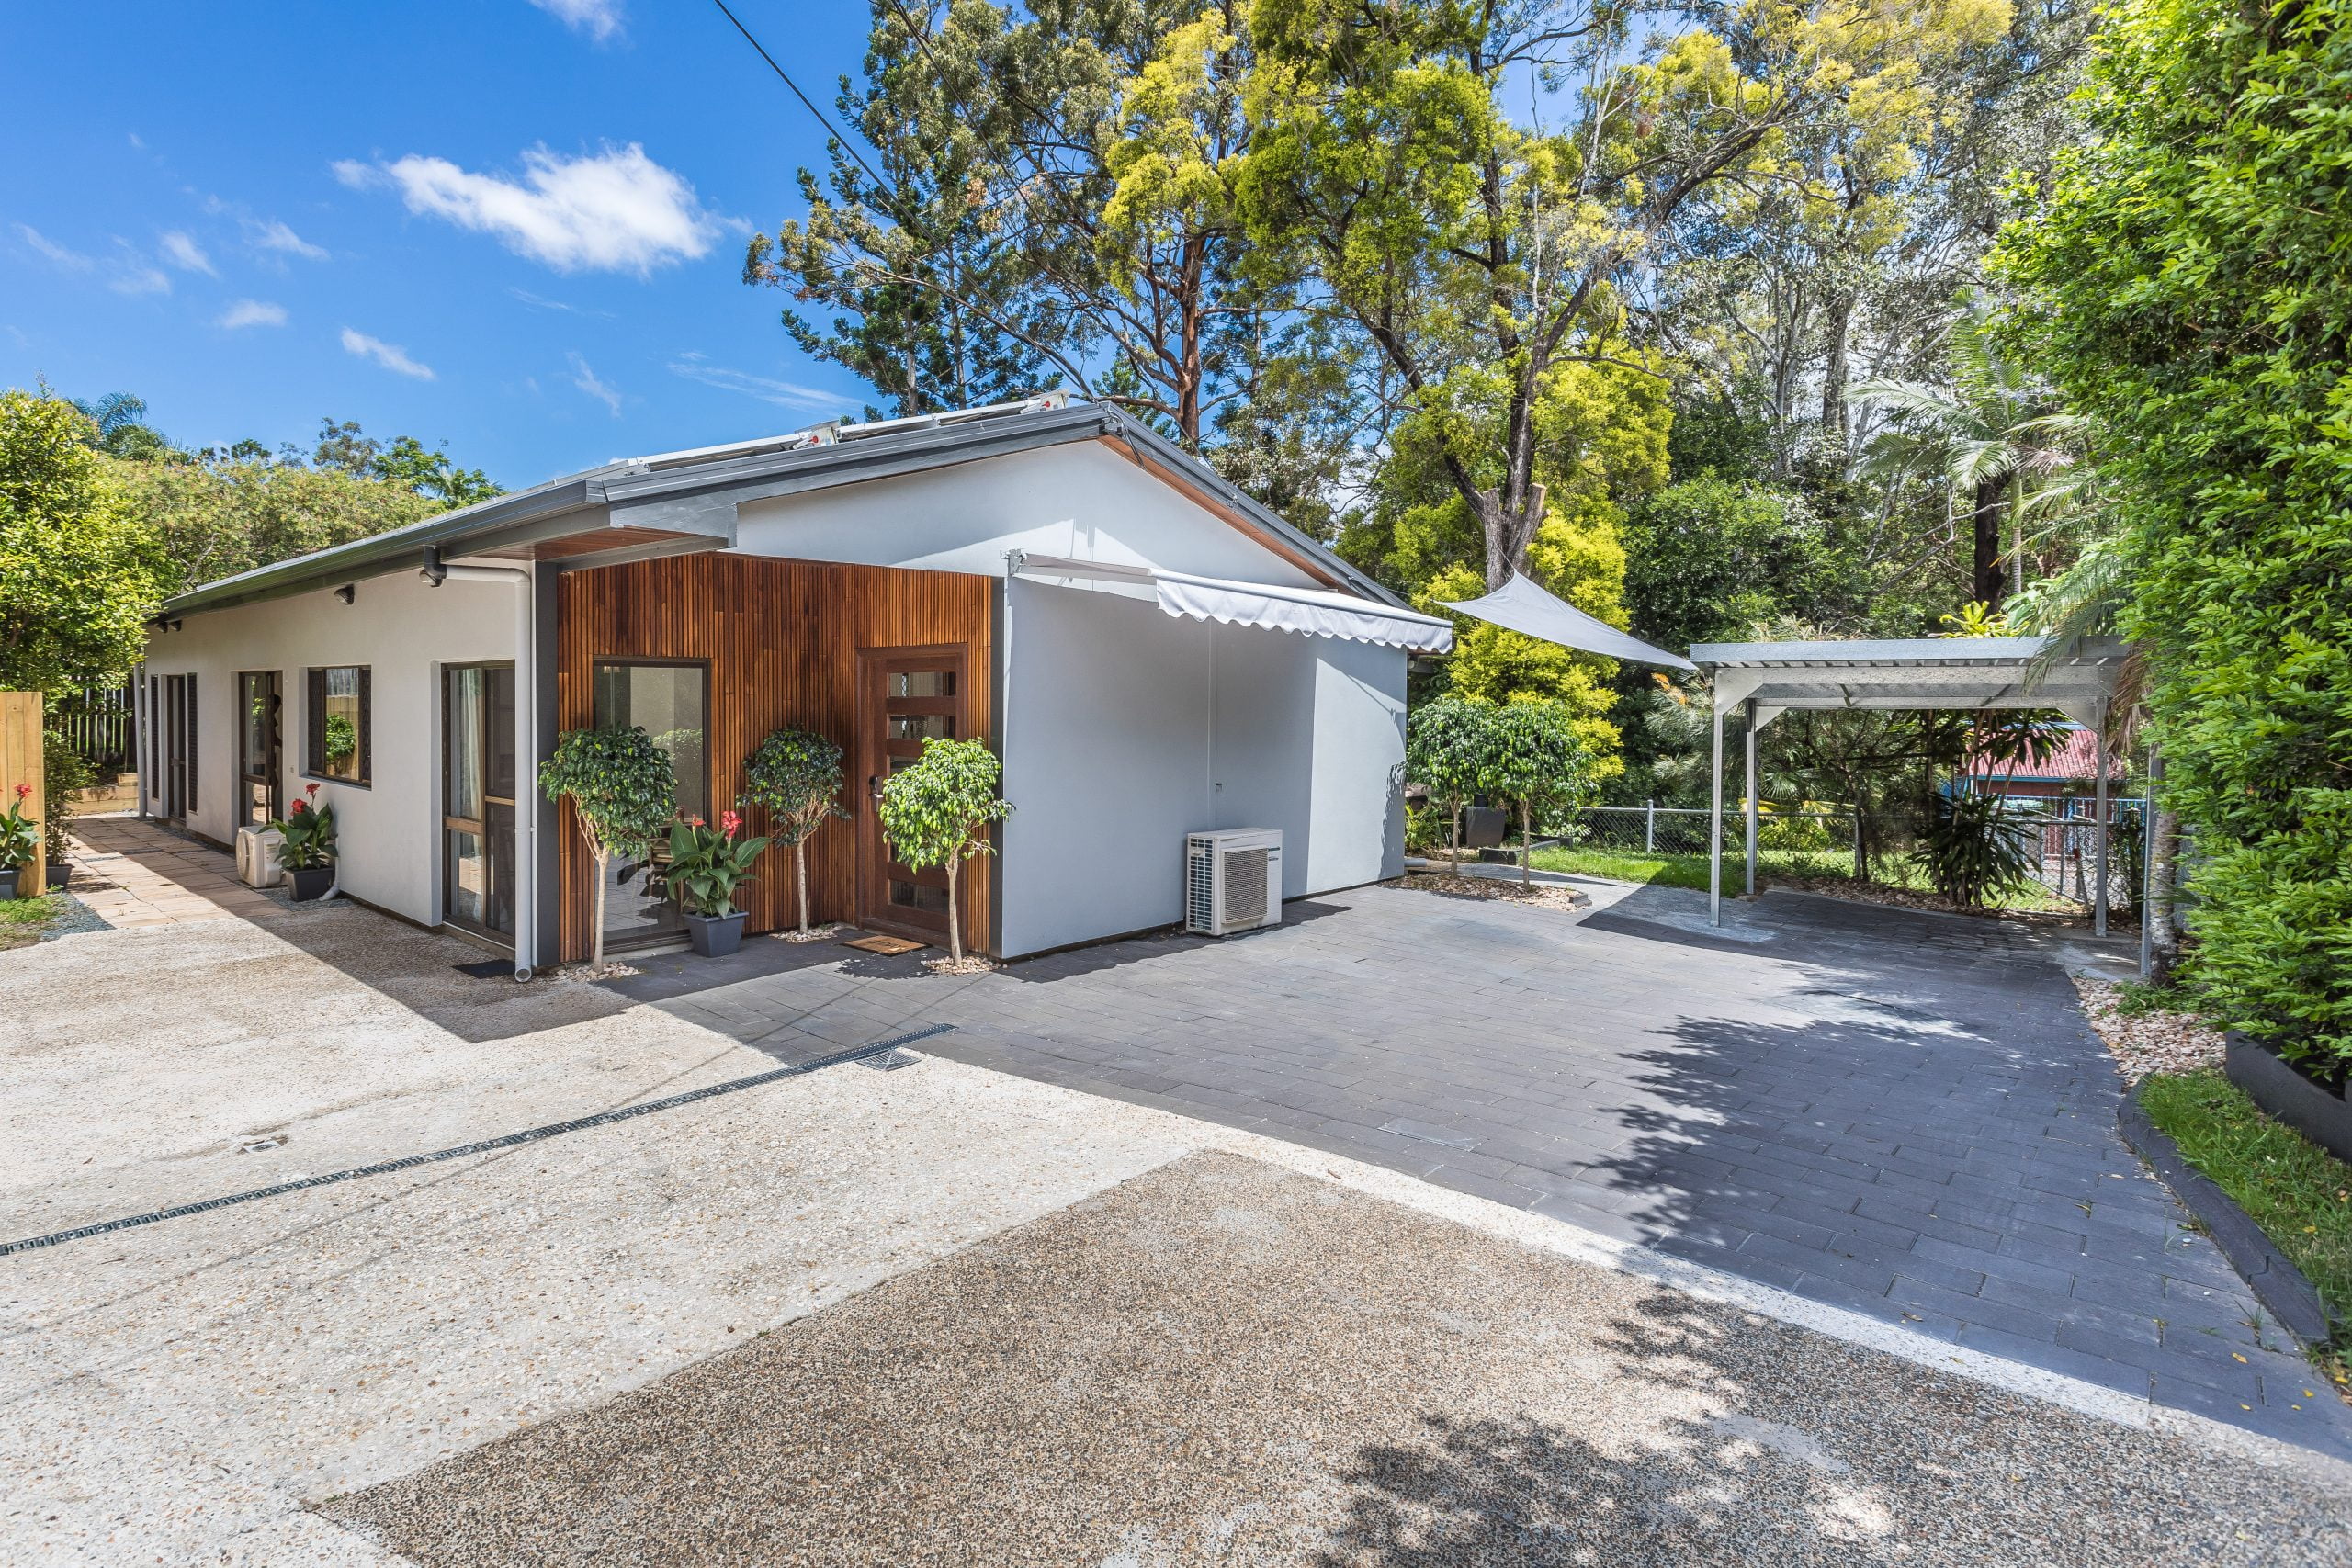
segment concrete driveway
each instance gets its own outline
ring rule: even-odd
[[[1608,1238],[1542,1213],[1283,1138],[933,1055],[900,1072],[842,1066],[579,1132],[0,1257],[0,1562],[318,1563],[1005,1562],[1413,1563],[1546,1562],[2337,1563],[2352,1547],[2352,1471],[2318,1454]],[[344,907],[154,924],[68,938],[0,958],[0,1203],[13,1238],[404,1156],[745,1077],[786,1056],[966,1017],[923,1046],[1043,1052],[1040,1020],[981,1026],[996,997],[1084,1014],[1146,976],[1196,1000],[1172,1028],[1197,1036],[1263,1015],[1248,987],[1192,985],[1204,973],[1323,975],[1312,953],[1419,916],[1422,895],[1380,894],[1258,942],[1146,944],[961,982],[769,942],[752,958],[790,967],[652,1005],[610,987],[471,979],[466,946]],[[680,987],[661,960],[629,987]]]
[[[1924,914],[1789,893],[1728,908],[1725,928],[1710,929],[1702,895],[1587,882],[1593,907],[1571,912],[1377,886],[1294,907],[1285,927],[1219,942],[1174,936],[1071,952],[961,983],[922,975],[912,959],[835,963],[825,951],[755,942],[727,969],[669,958],[611,987],[789,1059],[912,1019],[957,1025],[928,1050],[979,1066],[1196,1116],[1365,1160],[1927,1335],[2336,1453],[2352,1455],[2352,1417],[2115,1130],[2121,1081],[2080,1013],[2065,967],[2120,955],[2043,926]]]

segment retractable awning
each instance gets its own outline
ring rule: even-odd
[[[1445,620],[1351,595],[1295,587],[1229,581],[1125,564],[1077,560],[1016,552],[1011,568],[1016,574],[1102,581],[1150,588],[1160,609],[1170,615],[1340,638],[1427,653],[1444,653],[1453,648],[1453,629]]]
[[[1503,587],[1475,601],[1443,602],[1450,609],[1545,641],[1627,661],[1687,671],[1697,669],[1690,660],[1648,644],[1571,605],[1514,570]]]

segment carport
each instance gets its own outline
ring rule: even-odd
[[[2132,646],[2114,638],[2010,637],[1702,644],[1690,649],[1690,660],[1709,676],[1713,694],[1710,854],[1710,919],[1721,925],[1724,716],[1736,706],[1745,716],[1745,892],[1756,893],[1758,821],[1757,739],[1763,728],[1791,709],[1960,710],[2054,709],[2081,724],[2094,736],[2098,843],[2094,915],[2096,933],[2106,935],[2109,911],[2109,754],[2104,730],[2118,683]]]

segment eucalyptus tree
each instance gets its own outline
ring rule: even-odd
[[[1337,0],[1261,0],[1249,16],[1256,64],[1245,90],[1252,140],[1236,186],[1261,266],[1313,276],[1317,305],[1357,324],[1416,415],[1432,423],[1439,465],[1477,524],[1489,588],[1524,567],[1547,514],[1538,412],[1557,374],[1577,364],[1657,374],[1625,344],[1624,300],[1650,253],[1697,201],[1735,182],[1761,187],[1790,179],[1784,144],[1827,116],[1883,117],[1903,100],[1926,62],[1997,35],[2010,18],[2007,0],[1939,0],[1921,9],[1792,7],[1758,0],[1712,10],[1631,59],[1631,23],[1647,14],[1679,24],[1686,13],[1563,0],[1521,6],[1418,0],[1369,8]],[[1555,127],[1521,128],[1505,108],[1506,87],[1532,72],[1582,87],[1574,111]]]

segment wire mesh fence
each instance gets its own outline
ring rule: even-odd
[[[1908,880],[1912,855],[1927,834],[1927,815],[1918,809],[1871,812],[1766,804],[1758,816],[1758,858],[1771,870],[1800,874]],[[2000,809],[1999,829],[2017,842],[2026,878],[2012,893],[2019,902],[2058,900],[2089,908],[2095,903],[2102,829],[2092,797],[2009,795]],[[1710,811],[1650,804],[1586,808],[1554,825],[1555,843],[1573,850],[1631,857],[1702,857],[1710,851]],[[2144,856],[2144,802],[2135,797],[2110,800],[2108,843],[2110,908],[2120,912],[2136,908]],[[1745,819],[1739,803],[1725,802],[1724,853],[1735,864],[1745,858]]]

